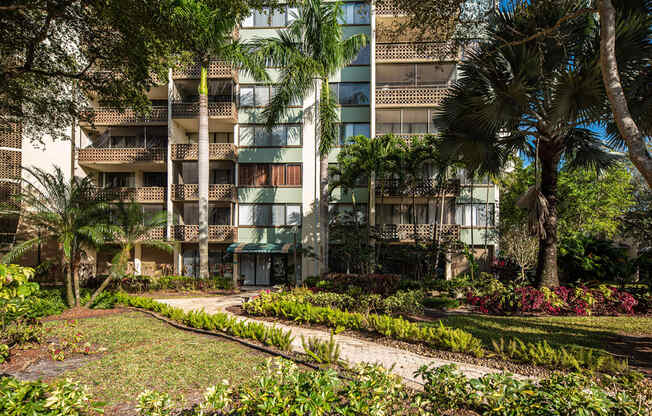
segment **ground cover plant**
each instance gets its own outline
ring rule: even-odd
[[[483,345],[482,341],[460,327],[456,328],[447,327],[442,324],[424,325],[386,315],[354,313],[332,308],[314,306],[303,301],[300,295],[289,293],[268,293],[243,304],[243,310],[250,315],[259,316],[271,316],[294,321],[299,323],[324,325],[338,332],[345,330],[366,331],[382,335],[388,338],[407,342],[424,344],[431,348],[466,353],[479,358],[489,353],[513,361],[578,371],[582,369],[612,373],[627,371],[627,361],[604,352],[575,346],[551,346],[544,341],[524,342],[518,339],[494,337],[489,345]]]
[[[138,312],[129,312],[78,320],[74,326],[74,332],[81,335],[86,343],[103,348],[102,353],[94,355],[79,368],[60,374],[59,381],[69,379],[87,385],[94,401],[103,402],[106,413],[111,414],[113,409],[132,408],[136,405],[135,399],[143,390],[152,389],[169,394],[174,407],[185,406],[206,388],[226,378],[235,386],[256,376],[256,366],[264,362],[266,356],[235,343],[182,331]],[[58,321],[51,321],[44,324],[50,335],[65,338],[71,329],[70,324],[65,325]]]
[[[161,276],[154,276],[125,274],[124,276],[114,279],[108,284],[108,288],[112,290],[121,290],[130,293],[142,293],[150,291],[191,291],[222,290],[229,291],[234,289],[234,283],[232,278],[221,276],[214,276],[204,279],[199,279],[192,276],[171,275]],[[98,286],[102,276],[97,279],[93,279],[88,282],[88,286],[93,287]]]

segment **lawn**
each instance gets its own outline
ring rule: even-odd
[[[78,320],[77,330],[90,342],[108,349],[99,359],[90,361],[80,368],[64,373],[60,378],[71,378],[87,385],[94,399],[105,403],[106,414],[115,414],[135,406],[137,394],[146,389],[154,389],[170,393],[177,406],[186,405],[201,394],[205,388],[227,379],[233,384],[238,384],[252,379],[256,374],[256,366],[266,360],[266,355],[249,349],[239,344],[176,329],[155,319],[134,312]],[[47,322],[46,327],[52,327],[55,335],[58,322]]]
[[[535,342],[545,340],[549,343],[561,346],[566,345],[574,345],[612,351],[607,345],[620,335],[639,336],[652,336],[652,317],[611,316],[587,317],[514,317],[479,315],[453,315],[441,319],[445,325],[464,329],[482,340],[490,348],[492,339],[516,337],[522,340]]]

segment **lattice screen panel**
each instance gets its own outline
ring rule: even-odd
[[[433,43],[379,43],[376,47],[376,62],[394,62],[439,61],[454,61],[458,59],[458,47],[453,43]]]
[[[11,123],[5,128],[0,128],[0,147],[5,147],[16,148],[20,149],[22,146],[22,123]]]
[[[148,161],[165,161],[167,157],[167,149],[162,147],[155,148],[89,148],[79,149],[78,156],[79,162],[125,162]]]
[[[207,73],[208,78],[233,78],[235,72],[232,67],[228,63],[221,61],[210,61]],[[173,78],[178,79],[199,79],[200,77],[201,68],[199,64],[193,64],[183,68],[177,69],[173,71]]]
[[[208,231],[208,239],[211,241],[220,241],[229,242],[237,239],[237,231],[235,227],[227,225],[210,225]],[[179,241],[198,241],[199,233],[199,225],[177,225],[173,227],[174,240]]]
[[[446,95],[448,90],[447,86],[438,86],[434,87],[421,87],[399,88],[376,88],[375,97],[376,95],[376,105],[396,106],[415,105],[429,106],[438,105]]]
[[[235,104],[232,102],[208,102],[208,116],[211,118],[235,120],[237,119],[237,110]],[[185,119],[190,118],[195,118],[199,116],[199,102],[176,102],[172,104],[172,109],[173,117]]]
[[[17,179],[21,177],[21,161],[22,157],[21,152],[8,150],[0,150],[0,178],[4,178]]]
[[[93,122],[97,125],[108,125],[112,126],[129,125],[158,124],[167,123],[168,117],[168,111],[167,106],[152,106],[151,112],[149,115],[141,117],[132,109],[126,109],[122,112],[119,108],[101,107],[95,108]]]
[[[235,146],[230,143],[209,143],[209,156],[210,160],[231,160],[235,161],[236,153]],[[198,144],[172,144],[171,147],[172,160],[198,160]]]

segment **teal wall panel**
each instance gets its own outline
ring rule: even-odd
[[[238,153],[238,163],[302,163],[302,148],[239,148]]]
[[[238,199],[239,203],[296,203],[300,204],[302,201],[302,188],[278,188],[272,187],[266,188],[244,187],[238,187]]]

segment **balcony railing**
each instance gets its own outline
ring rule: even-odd
[[[130,201],[132,200],[136,202],[166,202],[166,187],[121,187],[119,188],[97,188],[94,195],[97,198],[104,201]]]
[[[138,115],[133,109],[122,109],[110,107],[100,107],[93,109],[93,116],[92,120],[95,125],[121,126],[130,125],[144,125],[149,124],[162,125],[167,124],[168,118],[168,106],[152,106],[150,114],[143,116]]]
[[[210,225],[208,231],[208,238],[210,241],[223,242],[232,242],[237,240],[237,228],[229,225]],[[198,241],[199,233],[199,225],[175,225],[173,228],[173,239],[177,241],[190,242]]]
[[[130,163],[142,161],[149,161],[164,162],[167,158],[167,149],[163,147],[154,147],[152,148],[88,148],[80,149],[78,153],[78,159],[79,163],[107,163],[117,162]]]
[[[398,87],[377,87],[375,92],[376,102],[376,106],[428,106],[439,105],[448,92],[448,85],[438,85],[440,86]]]
[[[231,65],[222,61],[211,61],[207,69],[208,78],[223,78],[229,79],[233,78],[238,74],[233,69]],[[191,64],[183,68],[175,69],[173,72],[173,79],[199,79],[200,77],[201,68],[200,64]]]
[[[375,7],[375,11],[377,15],[384,15],[389,16],[404,15],[407,13],[400,8],[393,2],[388,0],[380,3],[377,3]]]
[[[429,62],[434,61],[455,61],[459,58],[460,52],[460,48],[453,42],[430,42],[428,43],[379,43],[376,47],[376,62],[380,63],[387,62],[414,62],[425,61]]]
[[[382,197],[413,197],[411,196],[422,197],[447,196],[452,197],[460,194],[460,181],[455,179],[443,182],[429,178],[419,179],[415,184],[411,184],[399,179],[383,179],[377,181],[375,191],[377,196]]]
[[[233,100],[227,100],[223,101],[208,101],[208,114],[209,118],[214,118],[236,120],[237,118],[237,110]],[[188,102],[179,101],[172,103],[172,114],[173,118],[187,119],[188,118],[196,118],[199,114],[199,102]]]
[[[172,184],[172,199],[179,201],[195,201],[199,199],[199,184]],[[235,186],[232,184],[209,184],[209,200],[214,201],[233,201],[235,197]]]
[[[234,144],[230,143],[209,143],[209,160],[229,160],[236,161],[236,149]],[[198,160],[198,144],[172,144],[171,148],[172,160]]]
[[[459,240],[460,234],[460,226],[456,224],[384,224],[373,227],[373,231],[377,239],[385,241],[407,242],[410,241],[439,241],[441,237],[441,242],[455,242]]]

